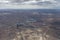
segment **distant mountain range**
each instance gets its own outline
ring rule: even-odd
[[[12,12],[31,12],[29,11],[34,12],[46,13],[60,13],[60,9],[0,9],[0,12],[9,12],[7,13]]]

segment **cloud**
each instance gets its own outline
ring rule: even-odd
[[[0,0],[0,4],[6,3],[10,3],[10,1],[4,0]]]
[[[60,0],[46,0],[34,1],[36,0],[30,1],[21,1],[23,2],[19,1],[19,2],[15,0],[16,1],[12,0],[0,0],[0,9],[3,8],[1,9],[5,8],[3,9],[7,8],[20,9],[40,9],[38,8],[43,9],[47,8],[46,9],[56,8],[60,8]]]
[[[32,5],[36,5],[46,7],[44,6],[48,7],[50,6],[51,7],[56,6],[56,2],[54,0],[53,2],[49,0],[44,0],[46,1],[43,0],[41,1],[28,1],[20,3],[25,5],[26,4]]]

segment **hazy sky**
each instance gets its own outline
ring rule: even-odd
[[[17,2],[14,2],[14,0],[0,0],[0,9],[5,9],[6,8],[11,9],[9,8],[18,9],[58,9],[56,8],[60,9],[60,0],[41,0],[37,1],[33,0],[28,1],[20,2],[16,0],[15,1]],[[21,1],[22,0],[20,0],[20,1]],[[18,3],[20,4],[17,4]],[[33,4],[34,4],[34,5],[33,6]]]

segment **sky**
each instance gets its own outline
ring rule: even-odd
[[[28,1],[24,0],[26,1],[21,0],[17,1],[19,0],[0,0],[0,9],[60,9],[60,0],[41,0],[35,1],[37,0],[30,0]]]

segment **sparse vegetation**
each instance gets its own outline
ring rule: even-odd
[[[40,11],[37,10],[33,11],[29,10],[30,11],[18,10],[3,10],[1,11],[0,9],[0,15],[1,13],[0,18],[0,40],[60,40],[60,16],[58,16],[60,13],[51,12],[50,14],[50,12],[46,12],[42,10]],[[18,26],[18,28],[16,27]],[[2,15],[2,13],[3,13],[3,14]],[[4,15],[4,13],[5,13],[5,14]],[[7,13],[8,13],[8,14],[7,15]],[[56,16],[56,14],[57,14],[57,15]],[[18,25],[17,24],[18,22]]]

